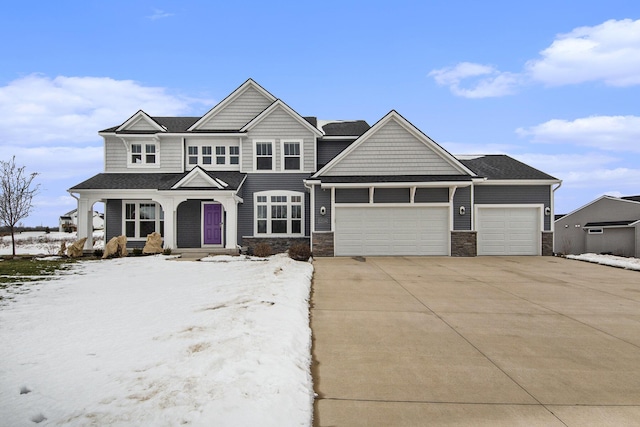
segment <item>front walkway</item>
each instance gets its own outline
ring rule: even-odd
[[[468,258],[408,257],[400,258],[316,258],[312,300],[312,325],[314,340],[315,426],[414,426],[418,425],[555,426],[640,425],[640,273],[552,257],[484,257]]]

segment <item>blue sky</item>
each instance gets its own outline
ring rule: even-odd
[[[58,216],[76,207],[66,189],[103,170],[103,152],[98,130],[120,124],[141,108],[151,115],[201,115],[250,77],[301,114],[327,119],[366,119],[371,125],[393,108],[453,154],[508,154],[563,180],[563,185],[556,193],[556,213],[567,213],[604,194],[640,195],[640,5],[635,1],[424,1],[222,2],[200,1],[68,1],[58,2],[12,2],[3,6],[0,22],[2,60],[0,68],[0,160],[16,156],[17,163],[38,174],[41,192],[35,201],[36,209],[24,224],[56,226]]]

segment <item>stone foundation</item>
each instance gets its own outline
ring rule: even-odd
[[[247,247],[248,253],[252,255],[253,249],[257,244],[262,243],[268,244],[272,249],[274,254],[281,253],[287,253],[288,250],[293,244],[302,243],[309,245],[310,241],[309,237],[242,237],[242,245]]]
[[[313,235],[313,245],[312,250],[313,256],[322,257],[332,257],[335,255],[334,248],[334,232],[314,232]]]
[[[543,231],[542,234],[542,256],[553,256],[553,238],[554,234],[553,232],[549,232]]]
[[[456,257],[475,257],[477,254],[477,232],[473,231],[451,231],[451,256]]]

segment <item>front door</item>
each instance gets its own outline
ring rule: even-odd
[[[206,203],[208,204],[204,204],[203,213],[203,227],[204,245],[218,245],[222,243],[222,205],[220,204]]]

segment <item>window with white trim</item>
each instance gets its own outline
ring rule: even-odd
[[[273,142],[264,142],[260,141],[255,143],[255,162],[256,170],[273,170]]]
[[[240,147],[238,146],[230,146],[229,149],[229,164],[235,165],[239,164],[239,159]]]
[[[298,141],[283,141],[282,145],[283,161],[283,170],[301,170],[301,143]]]
[[[146,201],[123,201],[123,220],[125,236],[130,239],[146,239],[147,235],[156,232],[164,236],[164,213],[160,205],[154,202]]]
[[[198,146],[189,146],[188,149],[188,164],[191,165],[197,165],[198,163]]]
[[[147,165],[158,165],[158,149],[156,143],[132,143],[130,147],[130,152],[129,163],[132,165],[142,166]]]
[[[202,164],[205,165],[211,165],[212,163],[212,147],[210,146],[202,146]]]
[[[267,235],[282,236],[303,235],[303,208],[304,198],[302,193],[289,191],[270,191],[255,193],[255,225],[256,235]]]
[[[603,229],[601,228],[592,228],[588,229],[588,234],[603,234]]]
[[[226,147],[224,146],[216,146],[216,164],[220,165],[224,165],[226,161]]]

